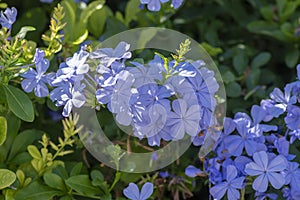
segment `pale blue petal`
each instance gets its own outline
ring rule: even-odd
[[[28,93],[32,91],[37,85],[37,81],[34,79],[24,79],[21,84],[22,87],[24,91]]]
[[[152,195],[153,191],[153,184],[148,182],[144,184],[141,190],[140,196],[139,200],[145,200],[147,199]]]
[[[219,200],[222,199],[222,198],[225,194],[227,190],[227,183],[225,182],[218,184],[214,186],[210,189],[210,193],[214,198]]]
[[[132,183],[130,183],[128,187],[123,190],[123,194],[128,198],[131,200],[140,200],[139,197],[139,190],[136,184]]]
[[[245,170],[245,171],[248,175],[253,176],[259,175],[263,173],[264,173],[264,169],[256,163],[255,162],[251,162],[247,164],[246,163]]]
[[[238,178],[237,178],[231,181],[231,187],[239,189],[243,188],[243,184],[245,180],[245,177],[240,177]]]
[[[231,165],[227,166],[226,180],[228,181],[228,182],[234,179],[234,177],[235,179],[237,175],[237,171],[235,166]]]
[[[240,194],[238,190],[233,188],[229,188],[227,192],[227,194],[228,200],[238,200],[240,196]]]
[[[253,159],[257,164],[258,165],[263,169],[266,170],[268,166],[268,159],[269,161],[267,153],[265,151],[261,151],[259,152],[254,153],[253,158]]]
[[[274,173],[270,172],[272,173],[267,173],[267,178],[268,176],[269,181],[271,184],[275,189],[279,189],[284,185],[285,181],[285,180],[282,174],[278,173]]]
[[[185,174],[190,177],[194,178],[194,177],[198,176],[198,175],[203,173],[201,169],[200,171],[200,169],[195,167],[191,165],[189,165],[185,170]]]
[[[39,82],[36,86],[34,90],[36,96],[39,97],[44,97],[48,96],[49,92],[49,91],[45,83],[41,82]]]
[[[280,155],[278,156],[277,156],[269,163],[268,168],[268,172],[272,172],[281,171],[285,170],[288,166],[288,165],[287,161],[285,157],[281,155]]]
[[[267,174],[263,174],[259,176],[254,180],[254,181],[252,185],[252,188],[257,191],[260,192],[265,192],[267,190],[268,184],[268,179],[266,175]]]

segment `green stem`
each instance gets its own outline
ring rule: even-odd
[[[244,187],[241,191],[241,198],[239,199],[244,200],[245,200],[245,189]]]
[[[109,187],[109,192],[113,191],[112,190],[118,182],[120,180],[121,176],[121,172],[117,171],[113,182],[110,188]]]

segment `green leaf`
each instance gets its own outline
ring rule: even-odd
[[[16,177],[15,173],[9,170],[5,169],[0,169],[0,190],[1,190],[9,186],[15,182],[16,178]]]
[[[72,169],[70,173],[70,176],[75,176],[80,174],[81,170],[83,165],[82,162],[80,162],[76,164]]]
[[[70,178],[66,180],[66,184],[71,188],[77,192],[84,195],[96,195],[101,193],[99,189],[97,187],[93,186],[90,180],[88,175],[78,175],[76,176],[70,177]]]
[[[139,13],[141,11],[139,7],[140,3],[140,1],[138,0],[130,0],[127,4],[125,10],[125,22],[128,27],[129,23],[133,20],[136,20],[137,18],[137,13]]]
[[[252,89],[258,85],[259,83],[261,71],[259,68],[255,68],[251,70],[248,77],[247,76],[246,84],[248,89]]]
[[[266,35],[275,38],[280,41],[287,42],[293,42],[293,40],[292,40],[281,32],[279,28],[279,25],[273,22],[263,21],[252,21],[247,25],[247,29],[251,32]]]
[[[271,57],[271,54],[268,52],[262,52],[259,54],[252,60],[251,65],[252,68],[257,68],[262,66],[266,64],[270,61]]]
[[[18,34],[15,36],[22,40],[23,39],[26,37],[27,32],[33,31],[37,30],[33,27],[31,26],[26,26],[22,27]]]
[[[27,146],[31,144],[37,139],[41,138],[41,136],[43,132],[32,129],[33,130],[28,129],[18,134],[16,138],[14,140],[8,157],[8,161],[15,157],[18,153],[23,152],[24,152],[27,150]]]
[[[89,32],[96,36],[98,38],[100,37],[103,31],[105,24],[106,21],[108,16],[112,16],[113,15],[112,12],[109,7],[105,6],[101,9],[96,11],[90,16],[88,24],[88,28]]]
[[[28,151],[31,156],[36,159],[41,159],[42,158],[41,154],[36,146],[32,145],[29,145],[27,148]]]
[[[294,48],[293,49],[289,49],[286,53],[285,57],[285,61],[286,65],[290,68],[294,68],[298,62],[300,54],[299,50]]]
[[[5,142],[7,134],[7,121],[5,117],[1,116],[0,117],[0,145],[1,145]]]
[[[67,191],[66,187],[62,178],[56,174],[52,173],[45,173],[43,177],[46,184],[52,188],[64,191]]]
[[[76,20],[76,3],[72,0],[63,0],[61,3],[62,7],[63,6],[65,14],[65,17],[63,18],[63,22],[67,24],[66,25],[64,28],[65,36],[64,40],[67,41],[69,41],[69,37],[73,34],[74,34],[73,30]]]
[[[28,96],[21,90],[10,85],[6,86],[4,86],[5,90],[6,97],[7,99],[8,105],[11,111],[18,117],[23,120],[28,122],[32,122],[34,119],[34,111],[32,103]]]
[[[60,191],[58,191],[51,188],[47,186],[45,186],[40,183],[36,181],[34,182],[33,182],[29,185],[16,193],[15,200],[52,200],[54,196],[61,196],[64,194]]]
[[[235,76],[232,72],[228,70],[229,71],[226,71],[222,76],[222,80],[223,78],[224,83],[228,84],[229,83],[235,81]]]
[[[226,86],[226,93],[228,97],[239,97],[241,93],[241,86],[236,82],[232,82],[227,85]]]
[[[156,35],[157,31],[157,29],[145,29],[147,30],[142,30],[139,38],[138,39],[138,47],[143,48],[144,48],[149,41]]]
[[[272,6],[264,6],[266,7],[262,7],[261,6],[260,11],[263,17],[267,20],[271,21],[273,17],[274,13],[273,8]]]
[[[248,64],[248,58],[245,52],[246,51],[240,50],[239,50],[237,54],[234,56],[233,61],[233,65],[236,71],[240,74],[244,73],[245,70]]]
[[[72,42],[72,44],[77,45],[81,44],[83,42],[87,39],[88,35],[88,30],[87,29],[83,29],[85,30],[83,34],[76,39],[76,40]]]
[[[17,154],[13,157],[12,158],[9,162],[11,164],[16,165],[20,165],[25,163],[29,163],[32,159],[32,158],[28,152],[22,152],[18,154]]]
[[[101,186],[104,181],[104,177],[102,173],[98,170],[94,170],[91,172],[92,184],[95,186]]]
[[[105,3],[105,0],[96,0],[98,1],[94,1],[89,4],[82,12],[80,16],[80,22],[84,23],[82,24],[87,24],[89,17],[96,11],[102,9]]]

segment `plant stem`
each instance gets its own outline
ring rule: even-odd
[[[120,179],[121,176],[121,172],[117,171],[113,182],[110,188],[109,187],[109,191],[110,193],[112,189],[113,189]]]
[[[245,189],[244,187],[241,191],[241,198],[239,199],[244,200],[245,200]]]

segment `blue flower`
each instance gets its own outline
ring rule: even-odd
[[[119,77],[117,82],[114,88],[114,90],[111,96],[111,101],[109,107],[108,107],[112,113],[116,114],[116,121],[122,125],[126,126],[130,125],[132,120],[132,116],[130,110],[130,101],[132,94],[133,96],[132,89],[132,85],[134,81],[134,78],[132,74],[125,70],[123,70]]]
[[[172,6],[176,9],[180,7],[183,2],[183,0],[172,0]]]
[[[170,176],[169,172],[167,171],[161,171],[163,172],[159,172],[159,174],[162,178],[166,178]]]
[[[185,170],[185,174],[190,177],[195,178],[193,177],[199,176],[205,173],[201,170],[191,165],[189,165]]]
[[[296,130],[300,129],[300,108],[298,106],[290,105],[288,106],[287,107],[287,115],[284,119],[286,124],[288,128],[292,130]]]
[[[77,108],[79,108],[83,106],[86,100],[86,99],[83,93],[84,85],[79,83],[80,82],[77,82],[73,85],[75,86],[68,87],[70,88],[66,93],[62,94],[61,99],[62,103],[63,101],[65,105],[63,109],[63,113],[62,113],[64,117],[68,117],[70,114],[72,110],[73,106],[74,106]]]
[[[267,122],[271,120],[275,117],[277,118],[278,117],[282,114],[283,114],[284,110],[281,104],[275,104],[277,103],[273,100],[268,99],[266,100],[262,100],[260,104],[261,108],[265,110],[266,114],[263,120],[263,121]]]
[[[281,108],[283,113],[285,111],[288,105],[291,105],[296,103],[296,98],[295,96],[291,96],[291,88],[287,87],[285,87],[284,92],[284,94],[280,89],[276,88],[270,94],[271,99],[273,100],[277,103],[276,106],[277,107]]]
[[[24,91],[28,93],[34,90],[35,95],[38,97],[44,97],[48,95],[49,91],[46,84],[51,84],[52,81],[54,77],[54,74],[45,74],[49,66],[49,62],[47,59],[43,59],[43,60],[36,64],[36,70],[35,70],[31,68],[23,74],[21,74],[21,75],[24,79],[21,84],[22,87]]]
[[[129,50],[130,46],[131,45],[125,42],[120,42],[115,49],[109,48],[101,48],[91,53],[91,58],[94,59],[100,59],[101,64],[107,67],[111,66],[111,64],[115,61],[119,61],[123,59],[127,59],[131,58],[131,52],[126,52]]]
[[[137,98],[136,104],[141,105],[139,106],[147,107],[151,105],[158,104],[162,105],[168,112],[170,109],[170,100],[166,98],[170,98],[168,97],[172,96],[172,92],[168,87],[164,86],[158,86],[157,84],[151,83],[152,84],[147,84],[142,86],[137,89],[138,91],[138,100]]]
[[[136,184],[132,183],[130,183],[128,187],[123,190],[123,194],[128,198],[131,200],[145,200],[149,198],[152,195],[153,191],[153,185],[152,183],[146,182],[143,186],[141,192],[139,190],[138,186]]]
[[[135,65],[135,67],[131,67],[127,68],[128,71],[134,75],[135,79],[134,86],[138,88],[139,87],[145,84],[154,83],[156,83],[156,80],[161,81],[162,79],[161,69],[154,65],[155,66],[148,65],[150,66],[145,66],[139,63],[135,62],[131,62],[131,64]]]
[[[108,107],[110,108],[111,97],[114,91],[114,87],[112,86],[109,86],[101,88],[96,91],[96,98],[99,103],[104,105],[105,104],[109,104]]]
[[[39,48],[36,48],[36,51],[34,57],[33,62],[36,64],[43,60],[45,56],[45,54],[44,50],[40,50]]]
[[[249,119],[242,117],[244,118],[241,118],[235,119],[237,131],[238,131],[239,135],[230,135],[224,138],[224,145],[227,149],[230,154],[234,156],[239,156],[242,154],[244,147],[248,155],[251,155],[261,147],[254,139],[253,135],[249,133],[251,127],[251,123]]]
[[[13,7],[10,9],[11,8],[7,8],[4,12],[4,14],[2,10],[1,12],[0,17],[0,22],[1,26],[6,28],[10,30],[11,30],[11,27],[16,20],[17,12],[16,8]]]
[[[258,137],[261,136],[262,136],[263,132],[275,131],[277,130],[277,126],[268,125],[262,124],[259,123],[264,120],[266,115],[266,112],[262,107],[255,105],[251,107],[251,114],[253,121],[253,123],[251,129],[248,131]]]
[[[79,75],[87,73],[89,70],[89,65],[85,63],[89,55],[89,53],[83,50],[80,50],[77,54],[77,51],[71,58],[67,58],[65,64],[60,66],[60,71],[65,75],[68,77],[70,77],[73,75]]]
[[[114,86],[116,83],[118,79],[120,72],[121,72],[125,69],[125,65],[122,63],[118,62],[114,62],[110,65],[112,66],[109,68],[103,65],[98,66],[97,71],[97,72],[101,74],[101,75],[98,80],[98,82],[101,87]]]
[[[207,68],[202,67],[199,69],[199,73],[196,74],[196,76],[187,78],[189,82],[193,88],[197,97],[198,97],[199,105],[203,106],[210,109],[212,111],[213,111],[216,105],[216,100],[214,96],[217,91],[218,91],[219,87],[219,86],[214,76],[214,72],[207,69]]]
[[[141,136],[147,135],[146,136],[147,138],[152,137],[160,133],[161,131],[165,126],[167,119],[167,112],[165,108],[162,105],[158,104],[154,104],[154,105],[150,107],[148,112],[150,120],[150,123],[145,126],[142,126],[138,128],[140,129],[139,132],[144,135]]]
[[[300,171],[299,164],[295,162],[289,162],[288,164],[288,168],[285,170],[284,170],[282,174],[285,176],[285,184],[290,184],[291,189],[294,190],[300,191]]]
[[[200,108],[199,105],[193,105],[187,108],[187,104],[185,100],[179,99],[177,99],[172,102],[172,107],[174,112],[170,112],[169,115],[167,124],[168,126],[172,126],[172,135],[175,140],[181,139],[184,137],[185,133],[189,134],[191,136],[195,136],[199,131],[200,112]]]
[[[253,154],[253,158],[254,162],[251,162],[246,165],[245,170],[246,173],[251,176],[257,176],[254,181],[252,185],[253,189],[259,192],[264,192],[266,191],[268,187],[268,183],[270,182],[272,186],[276,189],[280,189],[285,183],[285,179],[284,177],[280,172],[284,170],[288,167],[286,158],[282,155],[276,156],[273,158],[269,157],[267,153],[264,151],[259,151],[261,152],[256,152]]]
[[[227,191],[227,198],[231,200],[236,200],[240,198],[240,194],[238,190],[236,189],[241,189],[244,187],[244,183],[245,177],[237,177],[237,170],[234,165],[230,165],[225,169],[227,170],[226,177],[226,181],[219,183],[211,188],[210,190],[210,194],[216,199],[221,199],[225,194]]]
[[[147,8],[151,11],[159,11],[161,8],[161,3],[165,3],[169,1],[170,0],[140,0],[141,4],[147,4]]]

